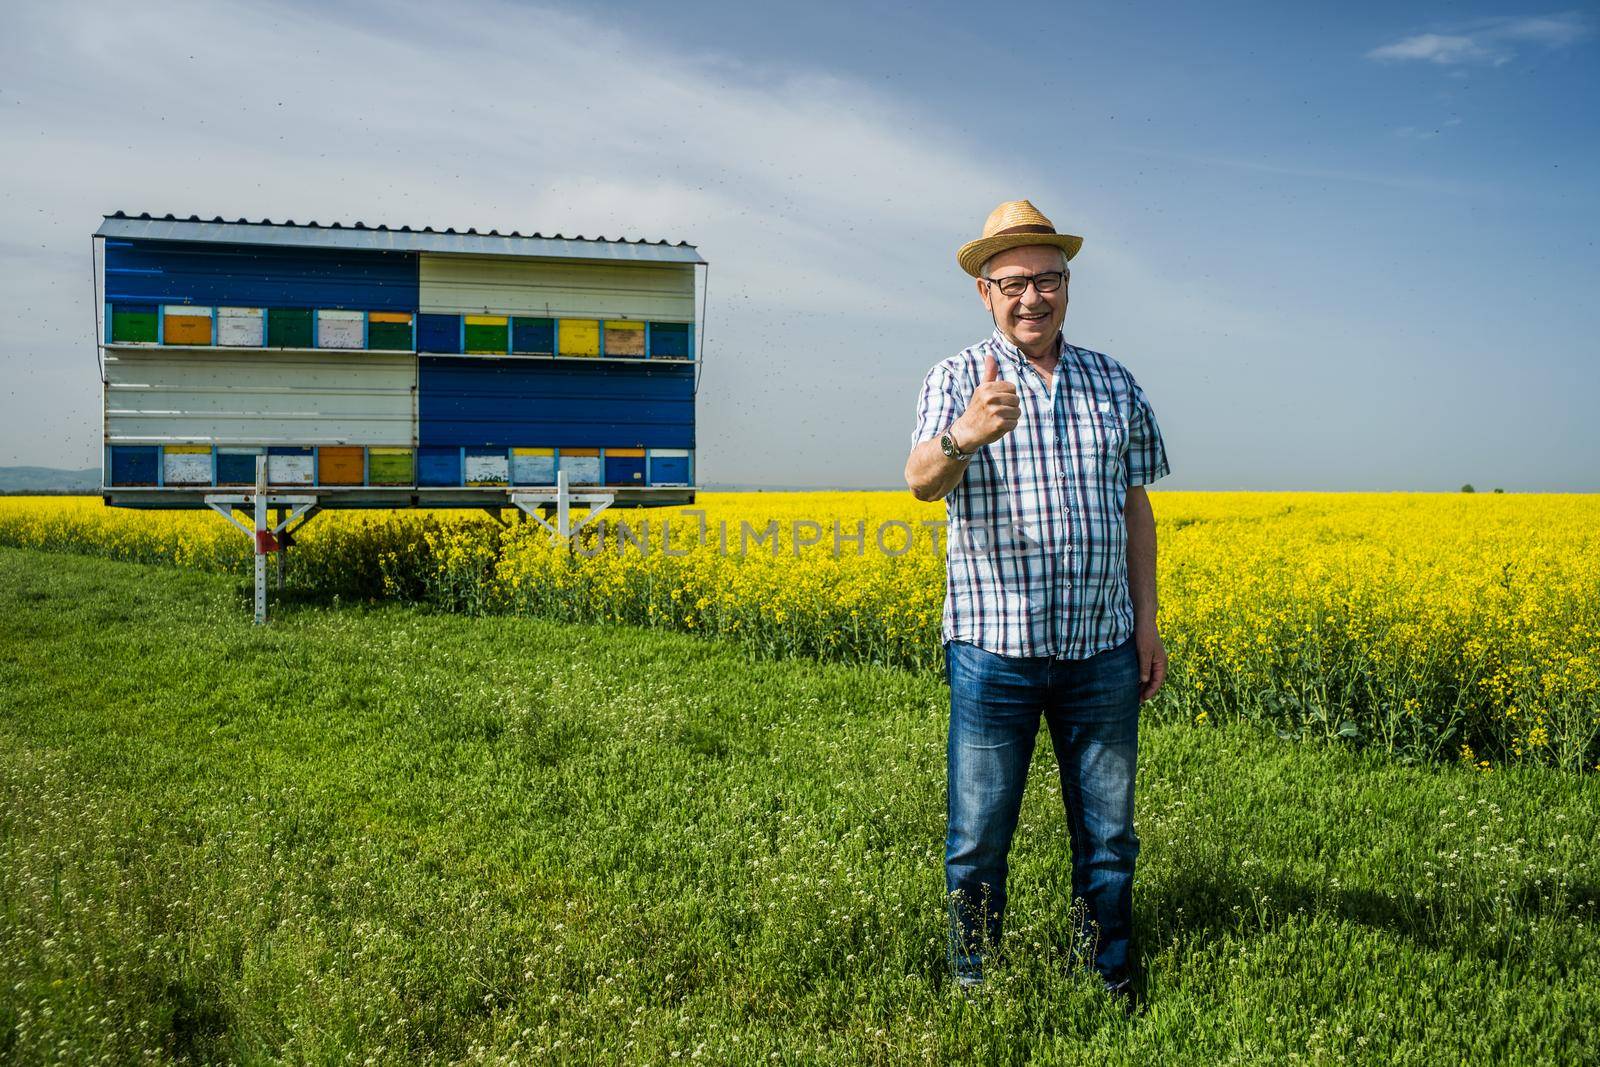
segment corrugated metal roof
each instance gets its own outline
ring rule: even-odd
[[[619,239],[532,235],[510,232],[401,227],[369,226],[359,221],[351,225],[285,222],[214,219],[159,217],[143,214],[134,216],[120,211],[105,217],[95,236],[299,247],[405,251],[450,254],[701,264],[705,263],[692,244]]]

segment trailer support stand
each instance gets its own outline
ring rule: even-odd
[[[278,589],[283,590],[285,567],[285,554],[292,532],[297,532],[317,512],[318,498],[314,495],[268,494],[266,456],[260,454],[257,458],[256,483],[253,493],[207,494],[204,499],[206,504],[221,515],[252,540],[254,552],[254,619],[257,624],[267,623],[267,554],[277,553]],[[234,515],[234,510],[249,506],[253,514],[253,526],[247,526]],[[275,510],[269,518],[269,509]]]
[[[567,481],[567,471],[557,471],[557,483],[554,490],[520,490],[509,493],[511,503],[543,527],[551,535],[552,541],[568,542],[614,503],[615,497],[613,493],[601,491],[587,492],[572,492]],[[588,514],[574,526],[570,514],[572,504],[588,505]],[[548,510],[553,504],[555,512],[555,525],[550,524],[547,517]]]

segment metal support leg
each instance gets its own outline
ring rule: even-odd
[[[569,489],[566,471],[558,471],[555,490],[518,490],[510,493],[510,502],[526,515],[536,521],[556,540],[565,542],[570,546],[572,538],[609,508],[615,500],[615,493],[600,491],[574,493]],[[589,512],[581,521],[573,525],[570,506],[575,503],[588,506]],[[552,508],[555,521],[553,525],[550,521]]]
[[[261,454],[256,457],[256,483],[253,506],[254,522],[254,571],[255,587],[254,591],[255,607],[254,620],[259,626],[267,623],[267,593],[266,548],[270,538],[267,510],[267,455]]]
[[[205,503],[251,539],[254,552],[255,622],[263,625],[267,620],[267,554],[278,553],[279,589],[283,588],[286,561],[284,555],[291,531],[296,533],[318,510],[318,498],[313,495],[268,495],[266,477],[266,456],[258,456],[257,461],[257,480],[253,492],[205,494]],[[253,512],[253,524],[248,526],[233,513],[249,509]]]
[[[570,541],[570,496],[568,478],[566,470],[559,470],[557,477],[557,525],[558,537],[565,541]]]
[[[285,536],[279,539],[276,554],[276,566],[277,588],[280,594],[284,591],[285,580],[286,560],[288,545],[288,539],[285,531]],[[273,530],[282,530],[286,524],[287,509],[278,509],[274,512],[273,521]]]

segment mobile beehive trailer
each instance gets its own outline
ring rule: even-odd
[[[606,508],[694,502],[694,404],[697,369],[696,270],[706,262],[690,244],[447,230],[166,218],[107,215],[98,230],[104,433],[103,498],[111,507],[216,509],[256,539],[258,618],[264,618],[265,557],[317,511],[330,508],[518,508],[566,537],[570,505],[587,506],[590,519]],[[242,507],[254,511],[254,530],[232,515]]]

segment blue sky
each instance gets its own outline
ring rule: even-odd
[[[0,462],[84,466],[99,459],[99,395],[91,339],[87,236],[105,211],[339,220],[690,239],[711,262],[707,355],[699,406],[701,479],[773,485],[897,485],[921,374],[989,326],[953,254],[999,200],[1027,197],[1086,244],[1075,261],[1067,339],[1116,356],[1136,374],[1156,408],[1173,459],[1168,488],[1454,489],[1464,481],[1516,490],[1600,490],[1600,283],[1596,257],[1600,20],[1593,9],[1460,5],[1034,5],[996,19],[990,6],[591,4],[568,9],[512,4],[287,6],[158,3],[132,8],[67,4],[22,10],[1,49],[0,134],[8,237],[0,241],[0,277],[18,313],[0,319]]]

